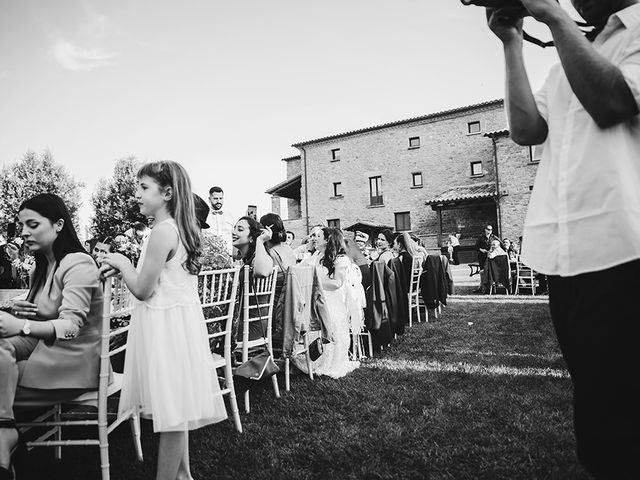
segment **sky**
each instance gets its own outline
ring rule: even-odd
[[[249,204],[258,206],[259,216],[271,210],[269,197],[264,191],[286,179],[285,157],[299,154],[293,143],[504,97],[504,72],[502,46],[486,27],[484,9],[464,6],[457,0],[200,0],[169,1],[165,0],[0,0],[0,163],[6,166],[19,160],[25,152],[50,150],[55,160],[85,185],[81,218],[85,224],[91,215],[89,199],[99,179],[111,176],[116,159],[132,155],[144,162],[165,159],[181,162],[190,174],[195,192],[206,198],[211,185],[221,185],[225,191],[226,209],[239,218]],[[541,86],[551,65],[558,61],[555,49],[525,45],[525,59],[533,89]],[[550,40],[548,30],[528,18],[525,24],[531,32]]]

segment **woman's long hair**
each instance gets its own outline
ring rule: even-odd
[[[250,243],[246,255],[243,256],[243,259],[246,263],[252,260],[255,254],[256,246],[256,242],[262,231],[263,225],[254,218],[249,216],[244,216],[239,219],[237,223],[244,220],[248,223],[249,227],[249,235]]]
[[[54,223],[61,219],[63,220],[63,226],[53,243],[52,250],[55,259],[54,272],[58,267],[60,262],[67,254],[79,252],[90,255],[84,248],[77,235],[73,226],[69,211],[63,200],[58,195],[51,193],[42,193],[23,201],[17,212],[27,209],[31,210],[41,215]],[[44,284],[46,280],[47,264],[47,260],[45,256],[42,252],[37,251],[33,253],[35,260],[35,269],[27,299],[29,301],[33,301],[36,293]]]
[[[335,272],[335,263],[338,256],[346,254],[345,253],[344,235],[340,229],[331,227],[326,227],[321,230],[323,230],[324,239],[326,243],[324,254],[320,263],[328,269],[330,278]]]
[[[397,234],[395,239],[401,248],[403,250],[409,253],[412,257],[416,256],[419,252],[416,244],[412,238],[411,238],[410,234],[406,232],[402,232]]]
[[[270,213],[263,215],[260,219],[260,224],[263,226],[270,226],[272,233],[272,237],[270,241],[271,245],[276,245],[286,241],[286,233],[284,225],[282,220],[280,216],[274,213]]]
[[[169,212],[176,222],[181,241],[185,247],[187,254],[187,258],[182,266],[190,273],[196,275],[200,272],[201,264],[200,260],[201,252],[201,246],[200,229],[197,222],[190,178],[185,170],[179,163],[171,161],[158,161],[144,164],[137,173],[138,178],[148,176],[157,182],[162,188],[171,187],[172,195],[168,203]]]

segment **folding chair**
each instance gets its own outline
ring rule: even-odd
[[[109,462],[108,435],[125,420],[130,421],[137,458],[141,461],[143,457],[140,436],[140,423],[137,406],[122,413],[107,413],[107,399],[120,391],[122,386],[122,374],[110,372],[112,356],[125,351],[126,343],[117,347],[110,346],[114,339],[121,338],[129,329],[129,325],[110,331],[111,319],[131,314],[130,294],[120,276],[112,277],[105,282],[103,320],[102,324],[99,381],[99,385],[97,390],[84,393],[75,398],[53,405],[41,402],[15,402],[14,406],[18,409],[27,408],[43,408],[53,407],[30,422],[17,423],[23,433],[31,429],[48,429],[34,440],[26,442],[28,448],[39,447],[55,447],[55,459],[61,459],[63,446],[98,446],[100,450],[101,472],[102,480],[110,479]],[[96,425],[98,438],[78,439],[62,439],[62,427],[86,427]],[[63,411],[63,405],[84,405],[97,406],[97,418],[95,412],[83,412]],[[114,419],[109,424],[109,417]],[[113,380],[109,383],[110,375]]]
[[[533,296],[536,294],[536,289],[538,286],[538,280],[536,277],[536,272],[531,268],[521,262],[519,256],[516,265],[516,278],[515,293],[517,296],[522,288],[531,290]]]
[[[242,317],[243,327],[242,341],[237,342],[236,352],[241,352],[241,362],[245,362],[249,359],[251,350],[261,350],[265,346],[273,357],[272,340],[272,318],[275,294],[277,267],[273,268],[272,274],[265,278],[254,278],[254,282],[250,282],[250,267],[245,265],[244,270],[243,301],[243,313]],[[249,339],[250,323],[261,322],[263,318],[267,321],[266,331],[261,329],[264,336],[251,340]],[[280,398],[277,376],[273,374],[272,381],[275,397]],[[244,394],[245,413],[250,413],[250,402],[249,389]],[[255,303],[251,304],[251,299],[255,300]],[[251,311],[255,312],[252,316]]]
[[[200,272],[198,280],[198,288],[207,326],[209,342],[213,349],[222,343],[223,355],[212,353],[216,370],[223,369],[224,373],[219,379],[224,383],[220,391],[220,395],[228,395],[234,422],[238,432],[242,434],[242,428],[233,380],[231,342],[232,344],[232,328],[237,290],[239,279],[239,268],[205,271]]]
[[[420,310],[420,305],[424,306],[420,300],[420,277],[422,273],[422,264],[424,260],[420,254],[413,257],[412,265],[412,269],[408,296],[409,300],[409,326],[412,326],[413,311],[414,307],[416,311],[417,322],[421,323]],[[428,321],[428,311],[425,307],[425,321]]]

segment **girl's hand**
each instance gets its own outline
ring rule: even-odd
[[[5,338],[13,336],[19,335],[22,329],[24,324],[24,320],[13,316],[3,312],[0,312],[0,338]]]
[[[11,312],[14,316],[24,318],[35,318],[37,313],[37,305],[33,303],[29,302],[25,300],[15,300],[12,307]]]
[[[129,259],[123,255],[119,253],[108,253],[101,256],[100,260],[102,263],[102,268],[106,265],[112,268],[117,270],[121,270],[127,265],[131,263]]]
[[[271,240],[272,236],[272,231],[271,229],[272,225],[268,225],[270,226],[265,226],[257,240],[263,243],[265,243],[270,240]]]

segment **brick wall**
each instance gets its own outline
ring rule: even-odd
[[[339,218],[343,227],[362,220],[395,225],[395,212],[410,212],[412,231],[425,240],[429,248],[438,247],[438,214],[424,203],[452,186],[494,181],[493,150],[491,139],[483,136],[484,132],[504,129],[505,121],[502,103],[457,114],[400,125],[305,146],[307,161],[307,173],[310,223],[325,223],[328,219]],[[370,206],[369,177],[381,176],[384,206]],[[471,161],[482,161],[484,174],[480,177],[471,177]],[[481,121],[481,134],[468,134],[468,122]],[[418,188],[412,186],[412,172],[422,172],[423,186]],[[343,197],[333,197],[333,182],[342,182]],[[420,148],[409,148],[409,140],[413,137],[420,137]],[[332,161],[331,149],[340,148],[340,161]]]

